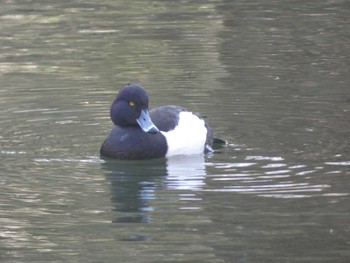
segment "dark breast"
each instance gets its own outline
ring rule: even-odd
[[[167,145],[165,137],[160,133],[155,134],[151,134],[143,132],[140,128],[136,127],[124,127],[114,126],[114,127],[109,135],[102,145],[100,151],[101,155],[107,157],[121,159],[127,159],[131,160],[140,159],[146,159],[164,157],[167,151]]]

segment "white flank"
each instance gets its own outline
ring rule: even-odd
[[[205,126],[205,122],[192,113],[190,112],[181,112],[179,115],[179,122],[177,126],[174,130],[167,132],[161,132],[166,138],[168,145],[168,151],[166,156],[181,155],[199,154],[204,152],[205,143],[207,134],[207,130]]]

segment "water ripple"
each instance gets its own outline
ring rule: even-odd
[[[88,159],[83,159],[65,158],[35,158],[34,160],[35,162],[44,163],[65,162],[74,163],[94,163],[94,164],[98,163],[102,163],[105,162],[101,159],[97,157],[92,157]]]
[[[234,163],[227,163],[219,162],[209,165],[208,168],[211,168],[215,171],[208,176],[209,181],[206,187],[203,191],[216,192],[228,192],[244,194],[251,194],[264,197],[281,198],[304,198],[318,196],[344,196],[349,193],[332,192],[332,182],[325,177],[325,174],[334,173],[337,171],[326,169],[332,166],[341,167],[346,167],[350,165],[349,161],[329,162],[324,162],[328,166],[323,166],[318,163],[313,167],[303,164],[284,162],[284,157],[274,157],[255,155],[257,156],[240,156],[236,158]]]
[[[339,162],[326,162],[324,163],[328,165],[339,166],[350,166],[350,161],[341,161]]]

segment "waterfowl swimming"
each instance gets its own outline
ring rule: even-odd
[[[181,155],[200,154],[205,152],[212,151],[212,146],[214,139],[212,131],[203,119],[197,115],[179,106],[163,106],[155,108],[149,111],[149,98],[144,88],[135,84],[128,84],[122,88],[110,107],[110,115],[111,119],[115,125],[100,149],[100,154],[105,157],[120,159],[128,159],[132,160],[157,158],[175,155]]]

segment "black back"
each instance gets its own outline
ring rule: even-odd
[[[179,113],[185,111],[186,111],[186,109],[181,107],[169,105],[167,106],[162,106],[155,108],[150,111],[150,116],[153,122],[159,130],[166,132],[173,130],[178,124],[179,120]]]

